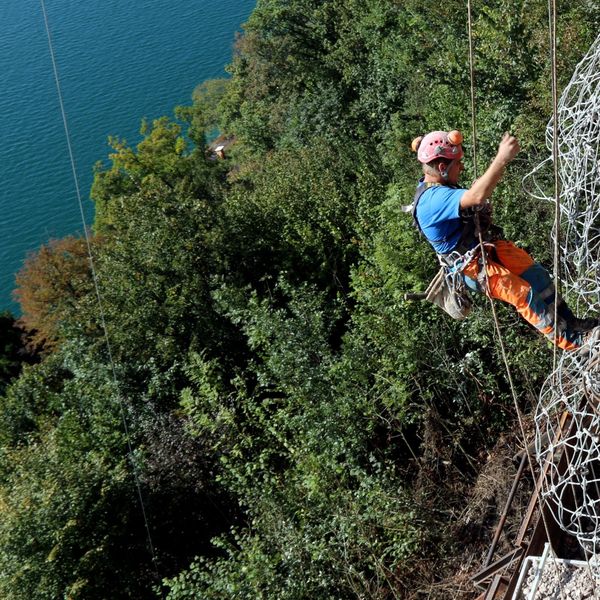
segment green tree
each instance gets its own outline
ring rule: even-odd
[[[370,399],[359,391],[348,363],[331,351],[331,339],[341,312],[333,311],[325,296],[308,286],[292,288],[281,281],[279,292],[289,299],[286,306],[224,290],[219,299],[231,318],[242,326],[257,356],[251,388],[241,383],[229,396],[224,391],[217,365],[199,357],[189,366],[194,385],[184,394],[183,405],[199,435],[209,436],[222,455],[218,478],[239,497],[247,515],[248,526],[217,542],[217,547],[226,550],[226,557],[211,561],[197,560],[186,573],[168,582],[173,599],[192,597],[219,598],[225,594],[231,598],[349,598],[367,594],[376,598],[396,582],[397,566],[419,548],[420,542],[415,522],[417,518],[409,494],[395,474],[393,465],[372,444],[375,421]]]

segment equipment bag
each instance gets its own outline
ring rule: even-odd
[[[426,299],[431,302],[439,306],[453,318],[459,320],[464,320],[468,315],[472,307],[472,301],[465,283],[460,273],[451,271],[447,266],[442,266],[426,290]]]

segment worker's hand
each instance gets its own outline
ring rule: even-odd
[[[496,158],[504,164],[510,163],[515,157],[520,150],[519,144],[516,138],[511,136],[507,131],[500,142]]]
[[[466,209],[472,207],[483,205],[490,197],[495,188],[503,176],[506,165],[513,160],[520,149],[517,139],[506,132],[499,145],[498,151],[496,156],[484,174],[463,194],[460,200],[460,205],[461,209]]]

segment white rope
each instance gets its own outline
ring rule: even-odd
[[[74,183],[83,226],[89,261],[97,302],[101,325],[105,342],[113,380],[118,397],[121,418],[126,440],[129,458],[132,468],[137,493],[145,528],[147,540],[155,571],[155,575],[159,583],[161,579],[158,570],[155,550],[150,530],[149,523],[141,489],[140,479],[137,467],[133,458],[133,450],[126,415],[124,402],[121,392],[111,345],[106,323],[105,314],[89,236],[78,178],[76,164],[71,142],[69,127],[63,100],[60,81],[46,8],[44,0],[40,0],[42,10],[57,93],[62,119]]]

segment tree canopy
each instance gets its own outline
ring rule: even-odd
[[[92,193],[97,208],[90,240],[55,240],[30,257],[18,277],[17,297],[24,313],[20,323],[42,354],[36,365],[19,355],[11,317],[2,327],[4,350],[0,360],[0,593],[6,600],[137,598],[263,599],[469,597],[468,570],[477,568],[514,469],[510,459],[518,447],[512,399],[487,303],[480,297],[469,320],[455,323],[432,305],[404,300],[405,292],[424,290],[437,269],[435,257],[400,208],[411,200],[420,169],[410,150],[410,139],[431,129],[463,129],[469,157],[471,118],[466,3],[423,0],[259,0],[241,35],[227,79],[200,85],[191,105],[141,127],[143,140],[134,147],[115,137],[108,163],[97,165]],[[544,157],[544,129],[552,111],[546,2],[494,0],[474,6],[475,88],[480,170],[494,154],[503,130],[517,135],[523,150],[494,194],[495,221],[540,261],[550,261],[551,208],[524,196],[520,178]],[[546,342],[510,309],[497,307],[522,408],[528,412],[553,359]],[[598,3],[579,0],[559,8],[560,86],[564,84],[599,28]],[[224,160],[217,159],[208,144],[218,132],[232,141]],[[475,171],[471,161],[464,176],[467,183]]]

